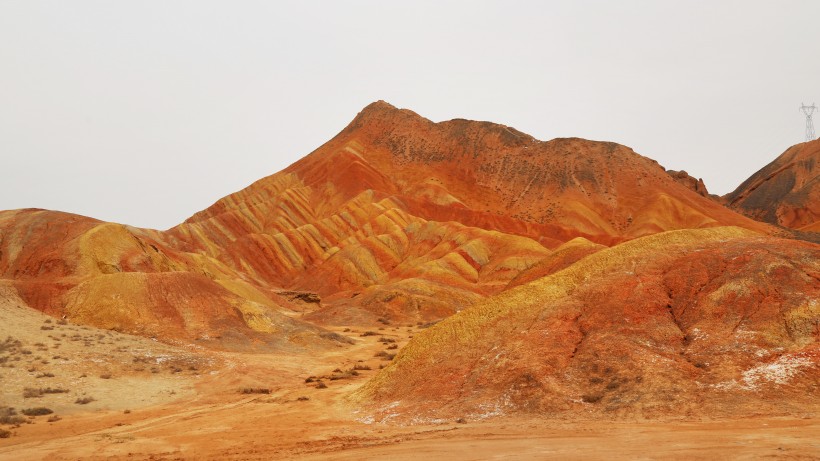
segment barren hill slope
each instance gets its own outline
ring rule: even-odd
[[[766,222],[808,232],[820,232],[820,139],[793,146],[745,181],[734,191],[723,197],[728,206],[755,219]]]
[[[186,251],[206,254],[265,283],[321,293],[333,306],[311,317],[335,322],[388,316],[397,320],[439,318],[505,288],[510,281],[564,243],[578,237],[599,244],[610,245],[639,236],[671,229],[735,225],[766,232],[770,227],[737,214],[677,182],[655,162],[617,144],[566,138],[543,142],[503,125],[457,119],[436,124],[408,110],[377,102],[366,107],[341,133],[312,153],[284,170],[226,197],[169,231],[173,245]]]
[[[326,217],[352,198],[367,190],[399,198],[408,212],[428,220],[454,220],[468,225],[534,237],[551,246],[577,236],[591,236],[593,241],[608,243],[665,230],[722,225],[738,225],[761,230],[766,228],[730,212],[672,179],[658,163],[615,143],[589,141],[576,138],[541,141],[503,125],[457,119],[436,124],[412,112],[380,101],[367,106],[338,136],[282,172],[293,175],[291,183],[284,185],[281,173],[259,181],[248,188],[227,197],[189,219],[186,223],[201,223],[217,218],[236,226],[245,220],[238,213],[252,214],[256,211],[277,211],[265,203],[287,189],[296,205],[279,214],[295,219],[313,216]],[[274,231],[285,223],[269,218],[253,224]]]
[[[39,210],[0,211],[0,279],[6,279],[26,304],[51,315],[68,317],[74,322],[169,340],[198,341],[223,347],[246,347],[254,342],[263,347],[316,347],[329,346],[341,339],[310,324],[288,317],[282,305],[287,302],[245,281],[245,277],[213,259],[202,255],[177,251],[167,245],[159,231],[145,230],[64,213]]]
[[[60,213],[28,210],[4,212],[0,217],[0,277],[12,280],[28,304],[53,315],[64,315],[102,327],[189,340],[238,332],[244,338],[256,338],[256,333],[286,332],[297,342],[323,334],[300,320],[339,324],[372,323],[379,319],[396,322],[425,322],[444,318],[486,297],[560,269],[601,248],[644,235],[674,229],[734,225],[769,233],[772,227],[733,212],[677,182],[655,162],[617,144],[564,138],[543,142],[503,125],[462,120],[434,123],[410,111],[378,101],[366,107],[342,132],[312,153],[286,169],[222,199],[167,232],[146,230]]]
[[[641,238],[592,254],[564,270],[490,298],[443,321],[412,339],[391,364],[356,393],[353,400],[368,405],[377,419],[481,418],[517,413],[650,417],[684,415],[812,414],[820,409],[820,245],[763,237],[738,228],[726,228],[674,231]]]

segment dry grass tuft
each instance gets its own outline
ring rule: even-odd
[[[241,394],[271,394],[272,390],[269,388],[243,388],[239,390]]]
[[[21,410],[21,413],[27,416],[38,416],[52,414],[53,412],[51,409],[43,407],[36,407],[32,408],[29,408]]]
[[[66,389],[56,388],[49,388],[51,387],[43,388],[32,388],[26,387],[23,391],[23,398],[38,398],[44,395],[49,394],[67,393],[70,391]]]

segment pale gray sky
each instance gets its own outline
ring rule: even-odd
[[[35,207],[61,210],[143,227],[168,228],[222,197],[287,166],[334,136],[367,104],[379,98],[437,121],[459,117],[505,123],[543,140],[572,136],[620,142],[672,169],[684,169],[704,179],[711,192],[723,194],[804,137],[804,118],[797,109],[801,102],[820,101],[820,1],[403,1],[72,1],[0,0],[0,160],[5,173],[0,184],[0,209]]]

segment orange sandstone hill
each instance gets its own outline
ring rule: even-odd
[[[434,123],[410,111],[377,101],[364,109],[342,132],[312,153],[284,170],[226,197],[169,231],[174,247],[210,256],[264,283],[300,290],[317,291],[326,302],[326,308],[310,314],[311,320],[347,322],[378,318],[429,320],[449,315],[485,296],[503,291],[520,272],[528,269],[574,238],[605,246],[665,230],[735,225],[767,233],[773,228],[737,214],[677,182],[659,164],[615,143],[560,138],[546,143],[504,125],[463,120]]]
[[[734,213],[667,172],[655,162],[621,145],[573,138],[543,142],[507,126],[456,119],[436,124],[410,111],[378,101],[368,106],[338,135],[295,164],[221,200],[168,231],[145,230],[61,213],[30,209],[0,213],[0,278],[8,280],[29,305],[45,312],[102,327],[166,338],[211,340],[229,344],[273,342],[280,346],[325,344],[340,340],[311,324],[370,324],[376,321],[430,321],[447,317],[481,300],[564,269],[603,249],[635,238],[671,230],[737,226],[769,235],[777,228]]]
[[[330,346],[345,339],[310,324],[287,316],[287,301],[245,280],[245,276],[206,256],[173,250],[164,242],[164,233],[100,221],[66,213],[38,210],[0,211],[0,284],[10,285],[27,304],[48,314],[68,318],[75,322],[169,340],[194,341],[221,347],[246,347],[253,344],[266,348],[295,348]]]
[[[566,269],[485,300],[416,335],[390,365],[355,393],[352,400],[370,409],[364,419],[418,421],[458,418],[473,420],[514,413],[603,417],[654,417],[676,415],[740,416],[757,414],[812,415],[820,411],[820,246],[811,243],[765,237],[732,226],[713,229],[671,231],[641,238],[589,255]]]
[[[734,191],[723,197],[729,207],[755,219],[807,232],[820,232],[820,139],[793,146],[745,181]]]

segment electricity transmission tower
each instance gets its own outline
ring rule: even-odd
[[[815,132],[812,117],[812,115],[817,108],[814,103],[810,106],[806,106],[805,104],[801,103],[801,111],[805,114],[806,118],[806,141],[811,141],[815,139]]]

